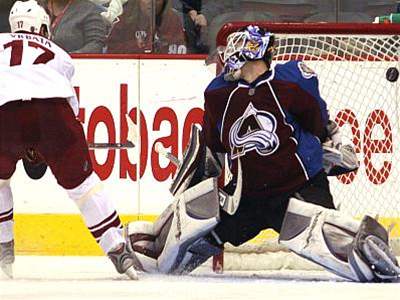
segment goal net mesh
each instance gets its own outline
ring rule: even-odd
[[[363,26],[354,24],[328,25],[314,24],[302,25],[274,24],[260,23],[259,25],[275,34],[276,38],[276,50],[273,63],[281,63],[291,60],[303,60],[318,76],[321,97],[327,102],[331,119],[335,120],[339,125],[345,142],[354,144],[361,167],[355,172],[337,177],[330,177],[331,191],[335,200],[335,205],[339,210],[358,218],[368,214],[379,219],[390,232],[392,246],[398,256],[400,255],[399,239],[400,233],[400,172],[399,91],[399,75],[400,27],[396,25],[367,24]],[[246,269],[313,268],[313,264],[294,257],[277,244],[277,235],[266,230],[255,239],[238,248],[227,246],[224,255],[224,269]],[[245,23],[232,23],[225,26],[218,35],[218,44],[223,45],[228,34],[246,25]]]

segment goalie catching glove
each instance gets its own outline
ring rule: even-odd
[[[328,176],[336,176],[348,173],[356,170],[359,168],[359,164],[353,145],[347,144],[343,144],[339,127],[336,122],[329,120],[326,127],[327,133],[327,137],[326,141],[322,144],[323,152],[323,165],[326,172]]]

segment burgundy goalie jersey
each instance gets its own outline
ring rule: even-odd
[[[279,64],[259,77],[256,81],[250,84],[242,80],[230,82],[224,80],[224,73],[215,78],[209,85],[205,91],[205,111],[203,129],[207,145],[215,152],[227,152],[231,162],[231,169],[235,176],[237,160],[241,158],[243,173],[243,194],[252,197],[266,197],[294,191],[322,170],[322,154],[321,141],[324,137],[328,116],[326,104],[319,94],[317,75],[301,61],[292,61],[284,64]]]

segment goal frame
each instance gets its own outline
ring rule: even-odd
[[[227,37],[231,33],[239,30],[249,25],[256,25],[269,31],[272,33],[282,33],[293,34],[297,33],[306,34],[318,34],[355,35],[359,34],[362,35],[400,35],[400,24],[376,24],[354,23],[281,23],[263,22],[259,21],[257,22],[232,22],[224,24],[217,34],[217,46],[225,46]]]

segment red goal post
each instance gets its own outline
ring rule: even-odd
[[[233,22],[223,25],[217,36],[217,46],[223,47],[229,34],[250,24],[257,25],[273,33],[276,37],[276,48],[273,63],[280,63],[290,60],[302,60],[318,74],[321,95],[328,104],[330,115],[339,125],[346,141],[354,144],[360,163],[360,169],[344,176],[330,177],[331,189],[336,205],[340,210],[357,218],[365,214],[376,216],[390,231],[391,242],[396,254],[400,255],[399,239],[400,235],[400,97],[399,73],[400,67],[400,24],[330,24],[326,23],[294,24],[287,24],[260,22]],[[214,265],[219,267],[224,259],[224,269],[255,269],[266,268],[277,269],[293,264],[288,268],[306,268],[312,264],[294,263],[285,251],[277,260],[277,251],[283,250],[276,244],[276,235],[266,230],[254,240],[238,248],[226,247],[223,259],[214,257]],[[262,258],[256,254],[267,255]]]

